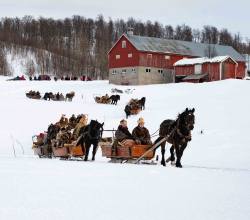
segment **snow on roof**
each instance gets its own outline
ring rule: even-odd
[[[191,65],[198,64],[209,63],[213,63],[222,62],[228,59],[229,58],[235,62],[236,63],[236,61],[235,61],[229,56],[218,56],[216,57],[210,58],[206,57],[198,58],[185,58],[178,61],[173,65],[176,66],[180,66]]]
[[[207,52],[208,47],[211,47],[214,51],[217,56],[223,56],[227,55],[233,58],[234,60],[239,61],[245,61],[245,58],[232,47],[223,45],[201,43],[185,41],[178,40],[162,39],[163,38],[146,37],[142,36],[125,34],[124,36],[140,51],[152,52],[169,53],[179,54],[184,55],[196,57],[205,57]]]

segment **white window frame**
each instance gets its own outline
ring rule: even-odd
[[[116,60],[120,59],[120,55],[118,53],[116,56]]]
[[[169,55],[165,55],[165,60],[170,60],[170,56]]]
[[[117,71],[116,73],[116,70],[113,69],[112,71],[112,75],[116,75]]]
[[[122,48],[126,48],[126,40],[123,40],[122,43]]]
[[[128,53],[128,58],[132,58],[132,53]]]
[[[194,74],[201,74],[202,72],[202,65],[200,64],[195,64],[195,68],[194,66],[195,70],[194,72],[196,73]]]

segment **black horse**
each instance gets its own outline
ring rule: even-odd
[[[191,141],[191,131],[193,130],[195,121],[195,117],[194,113],[195,109],[190,109],[186,108],[186,109],[183,113],[179,114],[176,120],[165,120],[161,123],[159,131],[159,135],[160,137],[154,142],[156,143],[165,137],[169,138],[161,144],[161,149],[162,157],[161,164],[166,167],[165,154],[165,149],[166,141],[172,145],[170,149],[171,157],[170,155],[170,160],[172,164],[174,163],[175,159],[174,151],[176,154],[177,159],[175,165],[180,168],[182,167],[181,162],[181,157],[182,159],[183,152],[187,146],[188,142]]]
[[[43,99],[47,101],[48,100],[50,100],[54,98],[54,94],[51,92],[46,92],[44,95]]]
[[[145,107],[146,97],[142,97],[139,101],[140,107],[141,105],[141,110],[145,110]]]
[[[120,99],[120,95],[111,95],[109,99],[110,100],[111,98],[111,104],[117,105],[117,103]]]
[[[131,114],[131,106],[127,104],[125,107],[124,112],[125,110],[126,115],[126,119],[128,119],[128,118]]]
[[[91,145],[93,145],[92,158],[93,162],[95,160],[95,156],[97,151],[98,143],[101,137],[102,137],[103,127],[104,123],[100,123],[96,120],[91,120],[90,124],[80,130],[80,137],[77,142],[77,145],[81,145],[83,152],[85,151],[85,156],[84,161],[87,161],[88,159],[89,152]]]

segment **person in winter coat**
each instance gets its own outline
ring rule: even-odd
[[[140,119],[136,122],[138,122],[138,126],[133,129],[132,134],[135,140],[136,144],[149,145],[153,144],[152,143],[148,129],[145,127],[144,126],[145,122],[143,118],[138,118]]]
[[[87,115],[83,115],[80,120],[77,124],[73,132],[73,137],[75,140],[79,137],[81,132],[80,131],[86,127],[88,123],[88,117]]]
[[[127,126],[127,122],[124,118],[123,120],[121,120],[119,125],[115,133],[115,138],[114,142],[112,146],[112,155],[116,155],[117,153],[117,147],[119,143],[120,142],[121,142],[128,139],[133,140],[134,140],[133,136],[132,135],[129,131]]]
[[[124,120],[121,120],[117,130],[116,130],[115,134],[115,138],[120,142],[126,139],[134,139],[132,135],[129,131],[127,125],[127,121],[123,119]]]
[[[59,122],[60,127],[63,128],[61,127],[66,127],[68,124],[68,118],[66,118],[64,114],[63,114],[60,119]]]
[[[62,127],[56,136],[57,147],[61,147],[66,143],[70,143],[71,141],[71,133],[68,131],[67,131],[65,127]]]

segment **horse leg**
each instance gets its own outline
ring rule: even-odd
[[[165,148],[166,142],[163,142],[161,145],[161,155],[162,153],[161,165],[166,166],[165,157]]]
[[[182,168],[181,161],[180,163],[181,156],[181,152],[180,154],[181,149],[180,151],[181,145],[177,144],[175,146],[176,156],[177,158],[176,163],[176,167],[181,168]]]
[[[95,156],[97,151],[98,145],[96,142],[93,146],[92,157],[92,161],[96,160],[95,159]]]
[[[187,143],[184,143],[184,144],[180,146],[179,151],[179,166],[177,167],[182,167],[181,160],[183,153],[187,145]]]
[[[175,160],[175,158],[174,151],[175,153],[174,145],[172,145],[170,149],[170,154],[171,154],[170,158],[171,164],[173,164]]]
[[[85,143],[85,151],[86,149],[84,161],[87,161],[88,159],[89,152],[90,148],[91,145],[89,143]]]

